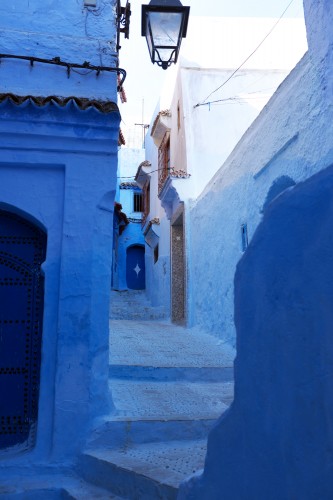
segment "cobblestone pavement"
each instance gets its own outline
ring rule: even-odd
[[[217,419],[231,405],[233,398],[233,361],[236,353],[232,347],[198,328],[189,329],[175,325],[161,318],[165,314],[159,309],[151,308],[143,292],[113,292],[111,299],[109,385],[116,410],[94,432],[88,448],[82,458],[82,468],[86,480],[97,481],[99,485],[125,498],[139,500],[176,499],[179,483],[204,467],[208,433]]]
[[[227,344],[223,343],[217,338],[198,329],[187,329],[183,327],[174,325],[169,322],[118,320],[110,320],[110,364],[117,364],[166,367],[180,366],[187,367],[232,367],[235,354],[234,349]]]

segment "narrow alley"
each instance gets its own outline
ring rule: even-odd
[[[217,339],[199,330],[186,329],[165,321],[162,308],[152,308],[146,301],[144,292],[134,291],[118,292],[112,291],[110,327],[110,386],[116,411],[104,425],[95,432],[88,451],[84,454],[82,466],[86,479],[123,497],[133,499],[175,499],[180,482],[204,467],[206,449],[206,437],[215,420],[229,407],[233,397],[233,350]]]

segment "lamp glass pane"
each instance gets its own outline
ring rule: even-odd
[[[159,62],[159,60],[172,63],[175,62],[176,51],[176,47],[168,49],[170,48],[165,49],[155,48],[155,54],[156,52],[155,60]]]
[[[149,21],[151,29],[155,47],[160,46],[177,46],[179,38],[182,21],[182,13],[150,12],[149,15]]]
[[[151,31],[149,23],[149,17],[147,17],[146,35],[146,38],[150,55],[151,59],[153,55],[153,41],[151,37]]]

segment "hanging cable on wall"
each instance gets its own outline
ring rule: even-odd
[[[96,77],[98,77],[101,72],[114,72],[121,76],[120,80],[118,84],[117,90],[120,91],[125,80],[126,76],[126,72],[124,69],[117,67],[101,66],[103,65],[98,66],[94,65],[87,61],[83,62],[82,64],[63,61],[59,57],[55,57],[51,59],[46,59],[33,56],[27,56],[8,54],[0,54],[0,64],[3,59],[16,59],[25,60],[30,62],[30,66],[33,67],[35,62],[45,64],[61,66],[66,68],[67,73],[67,77],[69,78],[72,70],[75,71],[75,69],[84,69],[88,71],[85,73],[79,73],[84,76],[92,71],[96,71]]]
[[[274,30],[281,20],[291,5],[295,0],[291,0],[280,16],[270,30],[254,50],[250,54],[232,73],[221,85],[214,90],[201,102],[196,104],[194,107],[195,108],[206,105],[209,105],[213,102],[207,102],[210,96],[212,95],[225,86],[236,74],[257,51],[262,45]]]

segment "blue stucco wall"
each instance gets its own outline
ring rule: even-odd
[[[333,494],[332,469],[332,454],[333,438],[331,424],[333,410],[331,384],[332,350],[332,233],[331,229],[333,176],[332,117],[333,90],[332,76],[333,32],[332,28],[333,8],[328,0],[305,0],[304,4],[308,31],[309,51],[273,97],[270,102],[242,139],[199,202],[205,199],[211,214],[214,208],[217,214],[210,222],[220,222],[224,236],[218,239],[219,252],[211,255],[219,269],[214,269],[217,285],[223,299],[215,317],[219,324],[226,311],[232,312],[232,303],[225,294],[223,266],[233,273],[227,277],[230,288],[234,276],[234,315],[237,333],[237,355],[235,363],[235,398],[230,410],[219,419],[210,434],[204,472],[182,486],[178,499],[241,500],[301,498],[307,500],[330,500]],[[240,258],[240,224],[248,221],[250,245]],[[273,199],[269,198],[283,175],[293,180],[284,185],[288,188]],[[199,219],[200,206],[193,222]]]
[[[234,344],[236,336],[234,321],[234,277],[236,266],[243,254],[241,228],[243,224],[247,224],[249,241],[262,219],[264,211],[283,177],[290,178],[288,182],[277,189],[290,187],[294,183],[302,181],[330,164],[333,156],[330,138],[332,134],[332,72],[330,59],[322,59],[311,48],[281,85],[259,116],[247,131],[231,154],[190,209],[190,219],[188,236],[190,252],[189,278],[191,283],[189,290],[189,314],[192,324],[199,324],[218,337]]]
[[[95,110],[83,112],[70,103],[65,110],[52,105],[42,109],[30,104],[23,109],[8,102],[1,105],[1,125],[0,203],[10,206],[14,212],[19,210],[40,222],[48,234],[47,256],[43,268],[45,275],[45,305],[38,440],[34,454],[42,455],[51,450],[56,455],[71,455],[83,442],[86,431],[95,417],[109,411],[112,406],[107,385],[108,361],[108,317],[112,236],[112,216],[116,174],[116,158],[119,114],[103,115]],[[27,127],[35,133],[26,134]]]
[[[268,209],[263,220],[238,266],[235,281],[235,314],[237,330],[237,356],[235,366],[235,399],[229,411],[222,416],[209,435],[207,457],[203,476],[192,480],[178,497],[194,500],[253,500],[261,498],[273,500],[301,498],[307,500],[331,500],[333,493],[332,455],[333,436],[331,423],[333,414],[332,381],[333,344],[332,339],[333,264],[331,223],[333,215],[332,193],[333,185],[333,168],[329,167],[276,199]]]
[[[45,276],[45,303],[40,398],[37,443],[32,456],[40,459],[52,452],[54,457],[71,457],[84,442],[88,430],[95,418],[110,411],[112,404],[108,390],[108,315],[111,272],[112,222],[116,177],[117,147],[119,115],[116,111],[106,116],[93,109],[83,112],[72,103],[63,108],[51,104],[43,108],[27,103],[23,108],[8,101],[0,104],[0,148],[1,152],[0,173],[0,205],[38,221],[47,230],[48,240],[46,261],[43,265]]]
[[[94,65],[114,66],[116,62],[115,43],[115,0],[97,0],[97,9],[85,8],[83,0],[72,2],[58,2],[54,0],[16,0],[12,2],[0,5],[0,52],[5,54],[24,55],[46,58],[60,57],[63,61],[81,63],[88,61]],[[9,92],[21,95],[31,94],[44,96],[49,95],[87,97],[92,97],[116,101],[116,75],[103,73],[96,77],[96,73],[83,70],[72,71],[69,79],[64,68],[35,63],[33,68],[25,61],[2,59],[0,67],[0,92]]]
[[[144,238],[142,232],[140,223],[136,223],[130,222],[122,234],[119,239],[118,256],[118,263],[119,275],[118,290],[127,290],[126,271],[126,263],[127,249],[134,245],[144,245]]]
[[[112,223],[116,185],[117,152],[120,115],[115,103],[105,114],[91,107],[83,112],[80,101],[60,106],[54,102],[37,107],[30,99],[18,105],[4,95],[44,97],[55,96],[60,99],[68,96],[111,103],[117,102],[117,74],[82,70],[72,71],[68,77],[66,68],[12,59],[2,59],[0,66],[0,151],[0,205],[32,218],[44,227],[48,237],[47,256],[43,268],[45,275],[45,304],[38,428],[36,447],[27,457],[12,457],[16,462],[39,461],[51,456],[55,459],[71,460],[86,440],[88,430],[96,419],[112,410],[112,399],[108,389],[108,316],[111,275]],[[115,51],[115,0],[97,0],[97,8],[84,8],[83,1],[59,3],[53,0],[18,0],[0,7],[0,53],[45,58],[60,57],[63,61],[82,64],[85,60],[95,65],[115,66],[117,58]]]
[[[45,301],[41,380],[37,442],[34,451],[26,457],[16,459],[21,461],[45,458],[51,451],[54,457],[71,458],[84,442],[88,430],[95,418],[111,411],[112,403],[107,384],[108,374],[108,317],[111,261],[113,204],[115,191],[119,113],[103,114],[94,109],[83,111],[71,102],[63,109],[52,103],[41,108],[29,102],[19,107],[7,100],[0,105],[1,123],[0,204],[34,218],[46,229],[48,237],[47,256],[43,268],[45,275]]]

